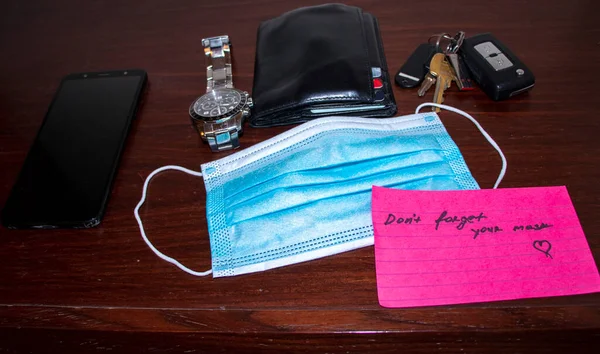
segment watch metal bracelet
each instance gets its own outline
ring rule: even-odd
[[[216,152],[229,150],[237,148],[240,146],[239,139],[241,132],[238,128],[242,125],[243,113],[239,113],[225,122],[219,123],[208,121],[200,123],[204,125],[202,134],[208,143],[211,151]]]
[[[216,152],[230,150],[234,149],[239,147],[239,131],[235,128],[230,131],[228,131],[221,133],[216,132],[212,134],[207,135],[207,141],[211,149],[211,151]]]
[[[203,39],[202,42],[206,59],[207,71],[207,92],[211,91],[215,88],[225,87],[226,88],[233,88],[232,69],[230,48],[231,44],[227,35],[222,35]]]

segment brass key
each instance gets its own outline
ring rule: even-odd
[[[445,55],[442,53],[436,53],[432,58],[429,64],[429,70],[418,91],[418,96],[421,97],[425,95],[425,94],[436,81],[436,78],[441,67],[442,63],[445,59]]]
[[[443,59],[441,63],[436,80],[436,87],[434,95],[434,103],[442,104],[444,100],[444,91],[450,87],[452,82],[457,80],[453,69],[446,59],[442,53]],[[439,112],[441,110],[437,107],[433,107],[432,111]]]

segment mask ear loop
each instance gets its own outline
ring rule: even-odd
[[[453,107],[446,105],[434,103],[423,103],[416,108],[415,113],[418,114],[421,109],[428,106],[435,107],[451,111],[463,116],[468,119],[472,121],[482,134],[492,146],[496,149],[500,156],[502,161],[502,167],[499,175],[495,183],[493,188],[496,189],[504,177],[507,169],[507,161],[503,153],[498,145],[492,138],[483,128],[477,121],[477,120],[467,113],[463,111]]]
[[[187,169],[186,168],[174,165],[167,165],[159,168],[153,171],[146,179],[144,185],[141,199],[134,210],[134,214],[139,226],[141,234],[145,242],[156,255],[166,261],[175,265],[185,272],[195,276],[206,276],[212,273],[212,269],[202,272],[197,272],[186,267],[178,261],[164,254],[154,247],[154,246],[147,237],[145,233],[142,221],[139,215],[139,210],[145,201],[148,187],[150,180],[157,174],[166,170],[178,170],[195,176],[202,177],[202,173]]]

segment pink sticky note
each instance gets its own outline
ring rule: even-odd
[[[600,292],[600,276],[572,203],[565,187],[552,187],[457,191],[412,191],[373,187],[372,200],[372,214],[374,229],[377,282],[379,302],[383,307],[408,307],[492,301]]]

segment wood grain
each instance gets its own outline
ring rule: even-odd
[[[594,352],[600,343],[600,294],[396,310],[378,307],[373,252],[371,247],[310,262],[233,278],[193,278],[155,256],[142,241],[132,211],[140,197],[143,180],[154,169],[165,164],[177,164],[197,170],[201,164],[230,154],[212,152],[198,140],[186,114],[191,101],[201,94],[206,81],[200,38],[227,32],[233,41],[234,79],[237,88],[250,91],[252,86],[256,29],[261,21],[298,7],[320,3],[316,1],[126,1],[122,2],[61,0],[52,2],[11,0],[3,2],[0,17],[0,205],[6,200],[61,77],[72,72],[138,67],[148,70],[149,83],[144,102],[127,143],[104,220],[99,227],[87,230],[0,230],[0,352],[264,352],[327,352],[331,353],[398,352],[503,352]],[[567,185],[596,262],[600,259],[600,193],[598,96],[594,93],[600,74],[589,65],[600,62],[600,3],[594,0],[485,2],[472,0],[458,1],[439,6],[439,1],[347,1],[378,17],[390,71],[394,73],[416,47],[434,33],[464,30],[468,35],[491,31],[525,62],[536,75],[536,86],[530,93],[497,103],[478,90],[469,94],[449,89],[444,102],[473,114],[502,148],[508,160],[508,171],[501,187]],[[205,212],[205,194],[202,179],[168,171],[153,180],[148,199],[141,212],[149,235],[158,248],[198,271],[211,267]],[[491,188],[500,169],[500,158],[471,123],[452,113],[441,113],[441,118],[482,188]],[[425,99],[417,97],[416,91],[394,88],[400,115],[412,113]],[[241,141],[244,149],[290,128],[247,129]]]

